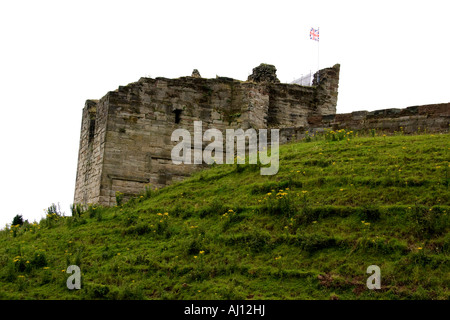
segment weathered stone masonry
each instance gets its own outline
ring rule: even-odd
[[[350,113],[313,117],[308,118],[309,126],[317,129],[321,127],[334,129],[349,128],[353,130],[367,130],[374,129],[387,132],[402,131],[405,133],[430,132],[448,132],[450,120],[450,103],[437,104],[418,106],[414,106],[402,109],[387,109],[372,111],[358,111]]]
[[[300,126],[282,129],[282,134],[279,142],[284,143],[292,139],[297,140],[304,138],[306,131],[313,133],[324,132],[327,130],[335,130],[344,129],[369,132],[373,129],[378,133],[382,132],[389,133],[402,132],[406,134],[417,133],[444,133],[449,132],[450,127],[450,103],[416,106],[400,109],[395,108],[372,111],[357,111],[350,113],[313,116],[308,117],[306,126]]]
[[[171,150],[176,143],[171,141],[171,133],[179,127],[193,132],[193,122],[200,119],[203,123],[203,132],[211,127],[224,131],[228,128],[257,129],[280,128],[280,143],[304,137],[305,131],[322,131],[328,128],[378,128],[392,131],[403,125],[406,131],[419,127],[437,131],[449,130],[449,104],[385,110],[377,112],[360,112],[338,115],[336,111],[340,65],[320,70],[319,84],[316,76],[311,87],[279,83],[274,75],[250,76],[248,82],[221,77],[214,79],[201,78],[198,71],[192,76],[175,79],[157,78],[142,78],[138,81],[109,92],[99,100],[87,100],[83,110],[74,203],[112,205],[116,203],[114,194],[118,191],[130,196],[141,192],[148,183],[159,188],[183,179],[195,170],[200,169],[201,165],[173,165],[171,159]]]

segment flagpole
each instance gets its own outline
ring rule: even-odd
[[[319,84],[320,80],[320,47],[318,42],[317,47],[317,59],[318,69],[316,73],[317,73],[317,85]],[[313,26],[310,31],[310,39],[312,39],[314,41],[320,42],[319,39],[320,38],[319,27],[317,30],[317,34],[316,31]]]
[[[318,43],[318,83],[317,83],[319,86],[320,78],[320,59],[319,61],[320,55],[320,29],[318,26],[318,41],[317,39]]]

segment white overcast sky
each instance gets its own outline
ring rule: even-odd
[[[1,109],[0,206],[0,229],[18,213],[31,222],[44,216],[43,209],[58,201],[66,215],[70,215],[69,205],[73,200],[82,110],[86,99],[97,99],[120,86],[136,81],[143,76],[176,78],[189,75],[196,67],[204,78],[213,78],[217,75],[246,80],[252,69],[261,63],[275,64],[281,82],[290,82],[313,69],[342,64],[337,113],[388,108],[401,108],[415,105],[450,102],[449,78],[450,72],[449,1],[282,1],[211,0],[207,1],[61,1],[16,1],[0,1],[0,105]],[[319,56],[317,42],[308,39],[310,27],[320,28]]]

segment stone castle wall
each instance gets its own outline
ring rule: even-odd
[[[203,132],[210,128],[215,128],[223,132],[228,128],[239,129],[287,128],[295,126],[307,126],[309,118],[336,114],[336,107],[340,65],[321,70],[320,84],[311,87],[283,84],[273,80],[274,76],[251,81],[240,81],[223,77],[212,79],[201,78],[197,75],[175,79],[157,78],[142,78],[138,81],[108,93],[98,101],[87,100],[83,113],[74,203],[98,203],[104,205],[115,205],[115,192],[123,192],[127,197],[141,192],[146,184],[150,184],[154,187],[161,187],[184,178],[203,165],[174,165],[171,159],[171,150],[176,143],[171,141],[172,132],[178,128],[184,128],[193,133],[193,122],[201,119],[203,123]]]
[[[315,127],[328,127],[336,130],[344,128],[349,128],[353,130],[369,130],[374,129],[380,131],[390,132],[401,131],[405,133],[430,132],[448,132],[450,121],[450,103],[437,104],[418,106],[414,106],[402,109],[387,109],[372,111],[359,111],[350,113],[333,115],[322,117],[311,117],[308,121],[310,126]]]
[[[373,111],[357,111],[350,113],[310,116],[307,120],[307,125],[303,126],[297,126],[280,129],[280,143],[285,143],[290,141],[303,139],[307,134],[326,132],[328,130],[335,130],[344,129],[356,131],[370,132],[373,128],[378,133],[389,133],[402,132],[406,134],[419,133],[448,133],[450,128],[450,103],[415,106],[402,109],[385,109]]]

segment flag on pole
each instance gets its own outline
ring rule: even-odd
[[[312,40],[319,41],[319,32],[318,28],[317,30],[313,28],[311,28],[310,33],[310,39]]]

